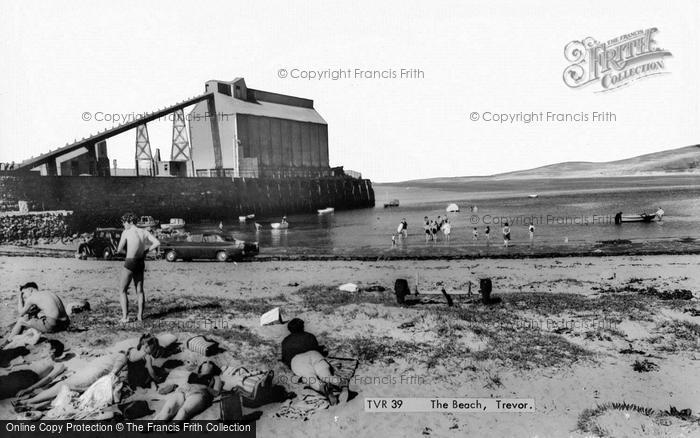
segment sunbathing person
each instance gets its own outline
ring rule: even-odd
[[[179,421],[188,420],[203,412],[212,405],[214,397],[220,393],[223,385],[220,378],[221,370],[217,365],[210,361],[201,364],[196,373],[191,373],[188,378],[187,386],[179,389],[170,395],[160,412],[153,418],[154,420]]]
[[[64,307],[63,303],[57,295],[48,291],[38,291],[37,283],[31,282],[20,287],[18,298],[19,319],[10,333],[4,343],[11,341],[12,337],[21,333],[25,327],[29,327],[37,329],[40,333],[51,333],[65,330],[69,324],[69,319]],[[34,290],[25,301],[24,289]]]
[[[20,397],[51,382],[57,377],[65,371],[65,365],[61,364],[57,364],[53,361],[62,355],[64,350],[64,345],[59,341],[49,340],[50,351],[49,358],[31,363],[11,367],[8,374],[0,375],[0,399],[12,398],[16,396]]]
[[[289,335],[282,341],[282,360],[297,376],[301,377],[303,382],[316,391],[328,397],[329,401],[332,405],[338,403],[338,398],[334,393],[334,383],[339,386],[333,376],[332,368],[325,358],[326,353],[325,348],[321,347],[313,334],[304,331],[304,321],[298,318],[293,318],[288,324]],[[342,387],[342,397],[347,400],[347,387]]]
[[[67,385],[70,390],[82,393],[100,378],[110,373],[117,375],[125,365],[127,361],[125,353],[121,352],[106,355],[98,358],[88,363],[85,368],[77,372],[61,382],[25,400],[20,401],[17,405],[30,407],[32,409],[37,409],[46,405],[57,396],[63,385]]]

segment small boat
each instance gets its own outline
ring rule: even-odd
[[[153,218],[154,217],[148,216],[141,216],[139,220],[137,221],[136,226],[140,228],[154,228],[158,225],[158,221]]]
[[[449,204],[446,209],[447,212],[459,212],[460,210],[457,204],[453,203],[451,204]]]
[[[255,218],[255,214],[248,214],[246,217],[246,219],[253,219]]]
[[[184,228],[186,224],[184,219],[180,218],[171,218],[168,224],[161,224],[160,227],[163,230],[171,230],[182,229]]]
[[[287,222],[283,222],[279,223],[271,223],[271,228],[276,230],[281,229],[287,229],[289,225]]]
[[[399,201],[398,199],[394,199],[386,203],[384,203],[384,208],[397,207],[399,207]]]
[[[246,216],[239,216],[239,222],[246,222],[246,218],[247,220]]]
[[[629,215],[621,215],[621,223],[633,223],[638,222],[647,223],[655,221],[660,221],[662,218],[657,215],[653,214],[641,213],[643,214]]]
[[[317,211],[319,215],[328,214],[335,212],[333,207],[328,207],[324,209],[318,209]]]
[[[538,198],[539,195],[537,194],[530,194],[529,193],[528,198]]]
[[[238,218],[240,223],[241,222],[246,222],[246,220],[250,220],[255,218],[255,214],[248,214],[250,215],[240,216]]]

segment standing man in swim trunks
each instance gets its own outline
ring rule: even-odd
[[[151,250],[154,250],[160,246],[160,241],[149,232],[136,226],[135,223],[137,219],[133,213],[127,213],[122,216],[122,221],[124,228],[116,253],[121,253],[126,246],[126,257],[124,263],[124,267],[121,279],[121,292],[120,301],[122,309],[122,317],[121,322],[128,322],[128,304],[127,293],[130,285],[133,280],[137,295],[138,307],[137,320],[142,322],[145,299],[143,285],[144,281],[145,261],[146,253]]]

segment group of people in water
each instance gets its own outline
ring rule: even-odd
[[[433,241],[437,241],[441,232],[444,235],[445,241],[449,242],[452,231],[452,224],[447,216],[439,216],[435,219],[430,219],[427,215],[423,219],[423,228],[426,243]],[[396,246],[400,240],[408,239],[408,224],[406,218],[402,218],[397,229],[397,233],[392,234],[392,246]],[[508,222],[505,222],[501,230],[504,247],[509,247],[511,239],[511,228]],[[487,225],[483,230],[483,238],[488,246],[491,241],[491,227]],[[535,226],[531,222],[528,226],[528,232],[530,244],[533,245],[535,234]],[[479,231],[477,227],[473,227],[472,232],[472,241],[479,241]]]

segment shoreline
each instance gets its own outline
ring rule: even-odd
[[[700,241],[688,237],[647,241],[576,243],[564,245],[538,245],[531,247],[526,243],[518,243],[511,245],[507,250],[497,243],[489,246],[456,245],[452,246],[432,245],[414,246],[410,250],[397,246],[388,249],[370,248],[362,248],[343,250],[334,249],[332,253],[318,253],[318,248],[291,248],[291,253],[289,248],[263,248],[260,254],[253,257],[235,261],[239,263],[285,261],[344,261],[455,260],[504,259],[522,259],[568,257],[642,256],[661,255],[700,255]],[[27,246],[1,244],[0,249],[0,257],[30,257],[75,258],[76,250],[65,245]]]

